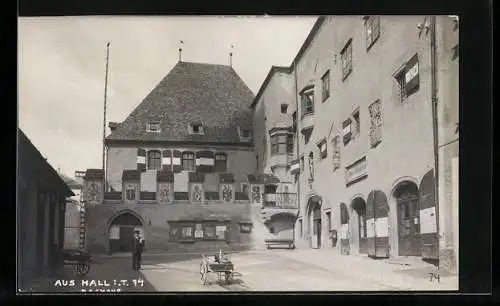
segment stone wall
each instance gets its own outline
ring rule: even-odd
[[[224,203],[218,200],[213,204],[191,204],[187,203],[159,204],[110,204],[94,205],[87,208],[87,246],[91,252],[102,253],[108,252],[108,233],[111,222],[122,213],[131,213],[137,216],[143,225],[147,250],[190,251],[214,249],[239,249],[248,248],[251,241],[250,234],[240,233],[239,228],[239,221],[250,221],[250,205],[247,200],[246,203]],[[229,243],[218,241],[199,241],[192,243],[169,242],[169,221],[174,221],[187,214],[192,215],[200,214],[205,216],[216,215],[225,215],[230,218]]]

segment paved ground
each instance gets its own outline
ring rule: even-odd
[[[74,284],[56,287],[57,278],[46,279],[31,285],[35,292],[79,292],[83,290],[102,290],[109,292],[151,292],[155,291],[172,292],[186,292],[269,291],[291,292],[296,291],[390,291],[437,290],[458,290],[458,277],[440,275],[440,282],[430,281],[429,273],[437,273],[436,268],[419,260],[404,260],[399,262],[392,260],[373,260],[363,256],[343,256],[333,251],[325,250],[274,250],[254,251],[230,254],[229,257],[235,266],[236,275],[234,281],[228,284],[218,281],[216,275],[209,275],[208,285],[202,285],[200,278],[200,253],[182,254],[148,253],[144,255],[141,272],[131,270],[131,254],[119,254],[111,256],[96,257],[88,276],[77,278],[72,270],[68,270],[59,278],[61,286],[73,280]],[[128,286],[122,285],[122,280],[127,282]]]
[[[457,279],[442,276],[439,283],[435,281],[430,282],[429,272],[437,272],[434,267],[414,260],[411,265],[390,264],[386,261],[375,261],[366,257],[350,256],[342,256],[334,252],[311,250],[273,250],[232,254],[230,258],[238,272],[234,282],[226,285],[218,282],[215,274],[210,276],[208,285],[202,286],[200,279],[200,257],[190,260],[163,262],[160,257],[147,259],[144,263],[142,272],[145,278],[159,291],[177,292],[184,291],[277,291],[283,292],[300,291],[387,291],[438,290],[458,290],[458,283],[453,283]]]

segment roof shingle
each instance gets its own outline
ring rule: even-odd
[[[107,138],[108,144],[114,140],[166,141],[239,143],[238,126],[244,129],[252,129],[252,114],[249,107],[255,96],[234,70],[230,66],[183,62],[178,62],[164,79],[158,84],[123,122],[117,125],[115,129]],[[202,122],[204,126],[204,135],[195,135],[189,134],[189,124],[195,122]],[[146,126],[149,121],[160,121],[161,132],[147,132]]]

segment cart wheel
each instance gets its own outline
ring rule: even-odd
[[[232,271],[227,271],[229,272],[225,272],[225,282],[227,283],[232,281],[233,279],[233,275]]]
[[[77,273],[79,276],[83,276],[87,274],[89,272],[90,266],[86,263],[79,263],[77,266]]]
[[[204,264],[201,264],[200,266],[201,282],[202,285],[206,285],[207,277],[207,272],[206,268]]]

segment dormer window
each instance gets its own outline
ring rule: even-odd
[[[148,122],[147,127],[147,132],[154,132],[158,133],[161,132],[160,123],[161,122],[155,121],[150,121],[152,122]]]
[[[252,131],[249,129],[243,129],[240,127],[238,127],[238,130],[240,138],[243,141],[250,141],[252,137]]]
[[[203,124],[202,126],[202,124],[197,122],[198,123],[192,123],[191,126],[190,133],[193,134],[204,134]]]

